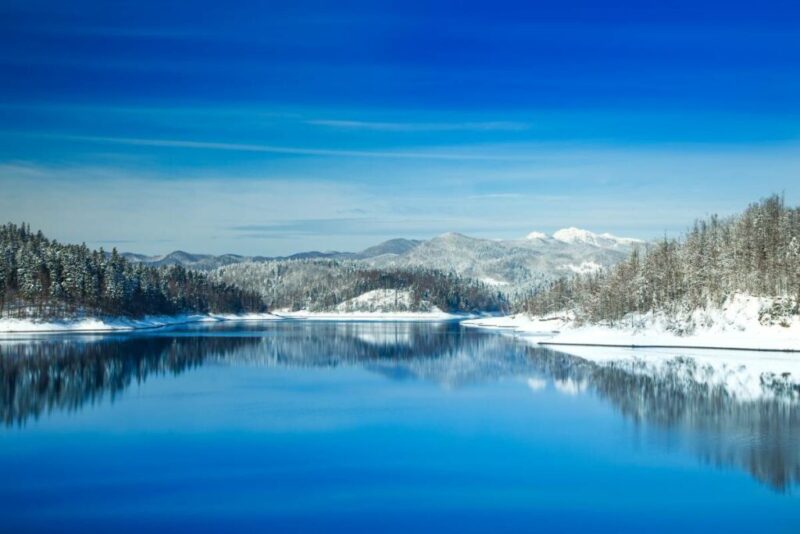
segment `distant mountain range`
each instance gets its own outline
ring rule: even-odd
[[[131,261],[156,266],[179,265],[198,270],[209,271],[225,265],[249,261],[258,262],[282,260],[291,260],[321,258],[348,258],[355,255],[351,253],[310,251],[282,257],[246,256],[232,254],[216,255],[190,253],[178,250],[165,255],[148,256],[134,253],[122,253],[121,255]]]
[[[211,270],[223,266],[247,261],[256,262],[313,259],[341,259],[362,260],[384,255],[401,255],[419,245],[423,241],[398,238],[386,241],[357,253],[351,252],[327,251],[329,252],[311,251],[301,252],[286,256],[246,256],[233,254],[215,255],[189,253],[181,250],[177,250],[165,255],[150,256],[127,252],[120,254],[131,262],[144,263],[154,266],[179,265],[198,270]]]
[[[524,286],[567,274],[593,272],[612,265],[627,257],[632,248],[641,241],[628,238],[620,238],[607,234],[598,234],[573,228],[557,231],[551,236],[538,232],[530,233],[526,239],[498,240],[476,238],[456,233],[448,233],[423,242],[401,254],[386,254],[364,259],[374,266],[421,266],[453,271],[495,285]]]
[[[454,272],[481,280],[489,284],[501,286],[523,286],[570,273],[589,273],[608,267],[627,257],[632,248],[644,242],[636,239],[618,237],[607,233],[599,234],[576,228],[566,228],[549,235],[539,232],[532,232],[524,239],[496,240],[471,237],[457,233],[447,233],[428,240],[392,239],[358,252],[329,252],[309,251],[280,257],[194,254],[178,251],[162,256],[148,256],[130,253],[122,254],[130,260],[155,265],[168,265],[177,264],[200,270],[211,270],[223,266],[246,261],[256,262],[309,259],[343,259],[357,261],[376,267],[425,267]]]

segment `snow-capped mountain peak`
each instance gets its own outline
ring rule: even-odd
[[[568,243],[591,243],[596,240],[599,236],[596,234],[587,230],[581,229],[574,227],[569,227],[558,230],[552,235],[556,240]]]
[[[543,232],[533,231],[526,236],[526,239],[532,240],[539,239],[547,239],[549,236]]]
[[[603,248],[613,248],[621,246],[628,246],[642,241],[632,238],[624,238],[615,236],[609,233],[597,234],[587,230],[572,227],[559,230],[552,235],[555,240],[570,244],[586,244]]]

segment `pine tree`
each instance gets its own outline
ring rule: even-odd
[[[516,308],[538,314],[570,309],[577,312],[585,321],[615,321],[633,312],[660,311],[672,316],[708,305],[718,305],[735,293],[790,300],[788,308],[797,314],[800,301],[800,208],[786,208],[783,198],[776,195],[751,205],[740,215],[726,219],[713,216],[706,220],[697,221],[681,240],[665,239],[649,245],[643,250],[634,250],[628,260],[599,275],[583,275],[550,284],[525,298]],[[563,294],[571,295],[568,301]]]
[[[47,239],[40,231],[33,235],[27,223],[18,226],[11,224],[0,226],[0,315],[31,316],[41,317],[71,313],[126,315],[161,314],[213,311],[235,313],[243,311],[261,311],[265,309],[262,301],[258,296],[227,285],[210,282],[206,275],[199,273],[188,273],[182,268],[155,268],[129,264],[115,249],[109,256],[102,250],[90,251],[86,245],[63,245]]]

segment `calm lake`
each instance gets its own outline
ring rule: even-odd
[[[349,323],[284,321],[191,327],[134,334],[21,337],[0,339],[0,474],[0,531],[13,532],[32,530],[140,530],[144,529],[314,531],[532,531],[558,527],[598,530],[800,531],[800,405],[784,398],[739,403],[721,388],[708,389],[669,375],[654,377],[603,367],[492,332],[465,329],[454,323]]]

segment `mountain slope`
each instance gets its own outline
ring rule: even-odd
[[[124,255],[132,261],[158,265],[179,264],[196,270],[210,270],[235,263],[309,259],[346,259],[360,262],[368,266],[381,268],[396,267],[420,267],[440,270],[478,279],[490,285],[526,287],[570,273],[591,273],[611,266],[625,258],[632,248],[642,242],[635,239],[617,237],[607,233],[599,234],[575,228],[567,228],[555,232],[552,236],[539,232],[533,232],[523,239],[499,240],[476,238],[457,233],[448,233],[429,240],[392,239],[358,252],[304,252],[282,257],[248,257],[231,254],[216,256],[176,251],[165,256],[145,256],[128,253]]]
[[[310,251],[297,253],[289,256],[277,257],[251,256],[245,256],[233,254],[216,255],[202,254],[195,254],[177,250],[165,255],[148,256],[134,253],[122,253],[121,255],[131,262],[148,264],[154,266],[179,265],[199,271],[208,271],[228,265],[245,262],[258,262],[288,260],[321,259],[348,259],[354,257],[355,253],[343,252],[328,252]]]
[[[446,271],[452,271],[496,285],[524,286],[574,272],[593,272],[613,265],[625,258],[640,241],[628,238],[618,238],[609,234],[595,234],[584,230],[564,229],[550,236],[536,231],[524,239],[512,240],[495,240],[476,238],[456,233],[448,233],[423,242],[403,254],[392,256],[379,256],[366,260],[369,264],[380,267],[426,267]]]
[[[420,245],[423,241],[400,238],[396,238],[384,242],[366,249],[354,256],[361,259],[372,258],[385,255],[400,255],[408,252]]]

